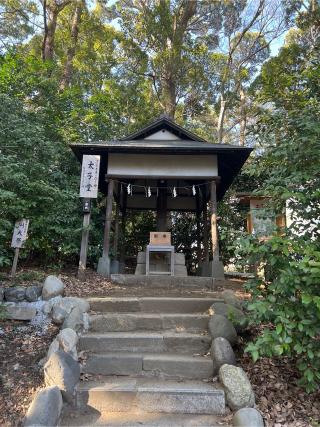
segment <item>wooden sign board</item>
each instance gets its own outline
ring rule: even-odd
[[[150,245],[171,245],[171,233],[169,232],[150,232]]]
[[[12,240],[11,245],[11,247],[15,248],[19,248],[23,247],[24,243],[27,239],[27,233],[28,229],[29,221],[28,219],[22,219],[18,221],[15,224]]]
[[[100,161],[100,155],[83,155],[82,165],[82,169],[80,187],[80,197],[85,198],[97,198],[99,177]]]
[[[272,235],[275,230],[276,225],[275,222],[275,215],[273,211],[266,209],[259,208],[257,209],[251,209],[252,227],[252,234],[261,237],[268,237]]]

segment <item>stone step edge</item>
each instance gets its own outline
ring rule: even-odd
[[[149,381],[129,378],[125,378],[119,381],[119,377],[108,383],[91,383],[77,386],[76,397],[76,404],[79,409],[87,407],[90,407],[100,411],[107,409],[111,412],[127,412],[138,409],[147,412],[176,413],[206,414],[221,415],[225,413],[225,393],[221,388],[198,381],[185,381],[153,380]]]
[[[112,338],[135,339],[148,338],[152,339],[177,338],[202,338],[206,339],[210,338],[209,334],[205,334],[188,332],[176,332],[168,330],[164,331],[158,330],[160,331],[145,331],[113,332],[89,332],[85,334],[80,337],[80,341],[87,338],[102,338],[100,339],[108,338]]]

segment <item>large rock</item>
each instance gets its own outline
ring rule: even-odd
[[[52,386],[54,385],[59,387],[61,391],[63,396],[67,401],[71,403],[73,401],[75,389],[76,384],[79,382],[80,376],[80,367],[78,363],[73,359],[71,355],[60,350],[52,354],[47,362],[44,367],[45,383],[48,386]]]
[[[249,380],[246,374],[242,368],[231,365],[226,364],[222,365],[219,371],[219,379],[223,386],[225,390],[226,396],[226,401],[228,405],[232,410],[236,410],[247,407],[253,407],[255,403],[255,399],[253,391]]]
[[[25,295],[26,300],[30,302],[33,302],[38,300],[42,293],[42,286],[38,285],[34,285],[26,288]]]
[[[215,302],[210,308],[210,312],[213,314],[218,314],[224,316],[233,323],[234,327],[236,328],[237,332],[243,332],[247,326],[248,324],[248,320],[242,311],[242,310],[239,309],[230,304],[223,303],[219,302]]]
[[[63,323],[62,328],[63,329],[69,328],[75,330],[73,331],[79,332],[85,329],[85,323],[84,314],[81,309],[77,306],[72,309],[72,310],[68,316]]]
[[[77,353],[77,348],[76,348],[78,341],[78,336],[74,330],[69,328],[66,328],[61,331],[53,341],[50,346],[48,352],[48,359],[55,352],[61,350],[65,352],[70,354],[75,360],[78,360]]]
[[[52,386],[44,389],[40,391],[32,402],[29,408],[25,417],[23,425],[26,427],[45,426],[47,427],[52,426],[57,426],[60,416],[63,404],[62,399],[61,392],[57,386]]]
[[[43,313],[47,315],[51,315],[50,314],[54,305],[58,302],[62,300],[62,296],[60,295],[55,297],[45,302],[42,309]]]
[[[213,361],[214,371],[214,375],[217,374],[221,366],[225,364],[232,365],[236,365],[236,358],[232,348],[230,344],[226,339],[222,337],[218,337],[213,340],[211,348],[211,354]]]
[[[232,422],[234,427],[264,427],[264,424],[263,419],[260,413],[260,412],[253,408],[243,408],[239,410],[234,414]]]
[[[241,310],[242,308],[241,300],[239,300],[235,294],[235,292],[229,289],[225,289],[221,294],[222,298],[226,304],[229,304]]]
[[[35,307],[20,306],[13,304],[10,303],[5,305],[5,312],[4,314],[7,319],[14,320],[30,321],[31,320],[36,316],[37,311]]]
[[[210,333],[213,339],[220,337],[225,338],[231,345],[235,345],[238,339],[236,330],[231,322],[224,316],[218,314],[214,314],[209,320],[208,324]]]
[[[64,290],[64,285],[62,281],[57,277],[56,276],[50,275],[45,280],[42,290],[42,296],[44,300],[48,300],[56,296],[61,295],[63,294]]]
[[[4,296],[5,296],[5,300],[9,302],[20,302],[24,300],[25,298],[25,288],[23,287],[11,287],[13,288],[9,288],[5,289]]]
[[[57,324],[62,324],[64,321],[70,314],[74,308],[78,307],[81,312],[84,313],[90,309],[89,303],[85,300],[80,298],[74,297],[67,297],[59,300],[53,304],[52,311],[52,320]]]

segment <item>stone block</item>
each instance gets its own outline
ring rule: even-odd
[[[234,414],[232,422],[234,427],[264,427],[264,422],[260,412],[253,408],[243,408],[239,410]]]
[[[185,266],[185,255],[182,253],[175,253],[174,255],[174,259],[175,265],[181,265]]]
[[[232,348],[230,344],[226,339],[222,337],[214,338],[211,348],[211,354],[213,361],[214,371],[214,375],[216,375],[222,365],[227,364],[232,365],[236,365],[236,358]]]
[[[61,391],[63,396],[67,401],[71,403],[74,397],[75,389],[76,384],[79,382],[80,376],[80,367],[78,363],[69,354],[59,350],[51,355],[44,367],[45,382],[47,386],[57,386]]]
[[[210,308],[210,310],[213,314],[217,314],[222,315],[231,321],[235,328],[237,332],[243,332],[246,328],[248,324],[248,320],[243,312],[234,306],[234,305],[222,303],[223,302],[218,302],[213,304]]]
[[[42,286],[38,285],[34,285],[26,288],[25,295],[26,300],[30,302],[33,302],[38,300],[42,293]]]
[[[78,360],[77,354],[77,350],[76,346],[78,342],[78,336],[74,330],[69,328],[66,328],[61,331],[53,341],[50,346],[48,352],[48,359],[56,351],[61,350],[65,352],[70,354],[75,360]]]
[[[142,251],[138,252],[137,259],[137,264],[145,264],[146,262],[146,252],[140,252]]]
[[[104,277],[109,278],[111,273],[110,260],[110,258],[108,257],[101,257],[98,262],[97,273]]]
[[[218,314],[214,314],[211,318],[208,323],[211,336],[214,339],[220,337],[225,338],[231,345],[235,345],[237,343],[238,339],[236,331],[232,323],[225,317]]]
[[[71,311],[69,315],[67,316],[62,325],[62,329],[70,328],[77,332],[79,332],[85,329],[84,313],[80,308],[79,306],[75,306]]]
[[[64,285],[62,281],[57,277],[52,275],[49,275],[45,280],[42,290],[42,297],[44,300],[48,300],[59,295],[62,295],[64,291]]]
[[[226,396],[226,400],[228,405],[232,410],[236,410],[247,407],[253,407],[255,403],[255,399],[253,391],[249,380],[246,374],[242,368],[226,364],[222,365],[219,371],[219,379],[225,390]]]
[[[5,305],[5,316],[7,319],[16,320],[29,321],[33,319],[36,315],[37,311],[34,307],[21,306],[15,305],[10,303]]]
[[[224,279],[224,268],[223,263],[219,260],[215,260],[207,263],[205,262],[201,263],[200,268],[200,276],[205,277],[212,277],[216,279]]]
[[[227,304],[231,305],[241,310],[242,309],[242,305],[240,300],[239,299],[235,294],[235,292],[229,289],[225,289],[221,294],[222,298],[226,304]]]
[[[146,265],[141,263],[137,264],[135,271],[135,275],[145,275],[146,273]]]
[[[5,289],[4,293],[5,299],[6,301],[11,302],[20,302],[24,300],[25,298],[25,292],[26,288],[22,287],[18,286],[20,287],[13,287]]]
[[[109,353],[107,354],[94,354],[89,356],[83,369],[85,373],[100,375],[128,375],[141,374],[142,370],[142,364],[143,358],[141,354],[137,354],[133,353],[129,354]]]
[[[37,393],[28,410],[23,423],[23,427],[54,427],[58,425],[59,420],[63,404],[61,393],[57,386],[52,386],[44,389]]]
[[[109,274],[118,274],[120,271],[120,263],[119,261],[114,259],[115,260],[111,260],[110,267],[110,271],[111,273]]]
[[[182,265],[175,265],[174,268],[174,276],[184,276],[182,277],[188,276],[187,270],[186,266]]]

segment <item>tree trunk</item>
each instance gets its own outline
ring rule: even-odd
[[[69,4],[71,0],[66,0],[61,3],[57,4],[56,0],[44,0],[43,4],[44,22],[44,37],[42,47],[42,57],[43,61],[49,60],[53,60],[54,50],[54,42],[55,34],[57,23],[58,16],[61,11]]]
[[[175,80],[174,82],[175,76],[174,78],[172,75],[167,78],[163,80],[163,104],[165,112],[171,119],[174,119],[176,108],[176,89]]]
[[[218,139],[218,143],[222,143],[223,142],[224,130],[224,122],[226,107],[226,102],[224,94],[224,93],[223,89],[221,92],[220,99],[220,109],[218,121],[217,130]]]
[[[242,87],[240,85],[240,131],[239,144],[242,146],[246,145],[245,144],[245,139],[247,120],[246,101],[246,96],[244,91]]]
[[[84,0],[78,0],[75,8],[72,21],[71,34],[71,45],[67,51],[67,57],[64,69],[62,78],[60,84],[60,89],[63,90],[71,84],[72,77],[73,71],[73,61],[75,54],[78,41],[79,27],[81,20],[81,16],[85,5]]]

